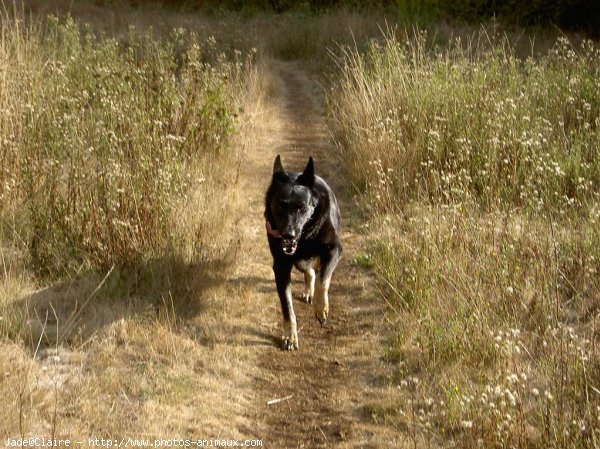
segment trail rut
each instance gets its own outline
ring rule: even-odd
[[[247,162],[240,173],[252,216],[246,217],[251,224],[244,238],[245,243],[244,260],[235,276],[244,283],[260,309],[253,311],[255,328],[251,329],[257,349],[257,364],[252,387],[256,408],[248,411],[248,421],[258,423],[252,432],[261,437],[266,448],[365,448],[394,447],[394,434],[388,429],[375,423],[370,416],[368,405],[377,402],[386,392],[386,378],[388,371],[382,359],[382,340],[384,336],[384,309],[374,292],[372,272],[350,263],[353,259],[366,251],[364,238],[357,230],[358,214],[338,169],[333,145],[327,130],[323,113],[323,102],[320,89],[299,63],[275,61],[271,64],[276,93],[270,98],[263,120],[259,119],[254,141],[248,143]],[[312,307],[298,299],[304,285],[300,273],[293,274],[293,288],[299,332],[299,350],[292,353],[281,351],[282,319],[271,267],[271,258],[264,233],[263,202],[264,193],[270,180],[273,158],[280,153],[286,170],[301,171],[311,155],[315,160],[315,172],[328,181],[336,193],[342,212],[344,254],[333,277],[330,293],[330,319],[323,329],[315,319]],[[293,396],[277,404],[267,405],[268,400]]]

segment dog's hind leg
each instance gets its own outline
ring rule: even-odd
[[[293,307],[291,285],[291,271],[292,265],[287,263],[276,262],[273,267],[278,294],[280,299],[284,323],[283,350],[294,350],[298,348],[297,321]]]
[[[325,325],[328,317],[329,309],[329,305],[328,292],[332,275],[338,263],[341,253],[341,247],[333,247],[328,254],[321,257],[321,268],[318,282],[316,284],[315,294],[313,304],[315,315],[321,326]]]
[[[315,278],[316,280],[315,268],[318,268],[319,261],[318,258],[311,258],[313,259],[300,260],[295,263],[296,268],[301,271],[304,275],[305,287],[304,291],[301,296],[302,300],[303,300],[309,304],[311,304],[314,296],[315,288]]]
[[[302,295],[302,299],[306,301],[310,305],[314,296],[315,290],[315,283],[316,277],[315,270],[310,266],[304,273],[305,287],[305,291]]]

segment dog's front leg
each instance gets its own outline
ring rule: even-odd
[[[283,350],[294,350],[298,348],[297,322],[293,307],[291,287],[291,274],[292,264],[281,261],[276,261],[273,267],[278,294],[280,299],[284,322]]]
[[[332,275],[338,263],[341,253],[341,247],[333,247],[328,253],[321,256],[321,267],[318,281],[316,284],[315,294],[313,304],[315,315],[321,326],[325,325],[328,317],[329,309],[329,305],[328,292]]]

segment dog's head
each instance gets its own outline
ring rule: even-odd
[[[315,181],[313,158],[309,158],[308,164],[302,173],[289,173],[284,170],[279,155],[275,158],[271,188],[267,206],[270,210],[274,222],[266,225],[278,230],[277,233],[281,238],[282,249],[286,255],[292,255],[295,251],[306,224],[309,222],[317,205],[317,199],[313,192],[313,188]]]

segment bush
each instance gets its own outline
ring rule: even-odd
[[[227,150],[228,140],[234,130],[235,92],[241,83],[242,61],[228,61],[216,52],[214,40],[201,42],[192,34],[177,30],[165,40],[138,33],[133,29],[120,40],[96,34],[89,29],[82,30],[70,19],[62,21],[50,17],[43,31],[39,25],[28,30],[3,28],[5,34],[1,57],[6,68],[2,89],[0,128],[0,208],[0,213],[13,216],[20,235],[27,241],[31,259],[38,272],[57,273],[83,265],[92,268],[114,264],[127,266],[158,253],[169,245],[174,207],[187,196],[198,166],[209,166]]]
[[[367,192],[370,203],[376,208],[400,210],[409,200],[426,199],[435,203],[473,202],[487,209],[521,207],[537,211],[544,210],[562,214],[576,209],[585,211],[594,204],[600,194],[600,158],[596,150],[600,144],[600,87],[596,81],[600,75],[600,52],[589,40],[576,47],[562,38],[551,51],[540,59],[519,59],[507,44],[483,45],[486,37],[467,43],[456,40],[445,50],[428,46],[426,36],[421,35],[402,43],[393,36],[381,43],[374,42],[367,54],[347,53],[343,62],[342,79],[330,100],[333,122],[340,140],[351,155],[350,172],[355,184]]]
[[[600,354],[595,322],[600,301],[600,189],[600,115],[600,51],[588,40],[577,46],[562,38],[547,55],[520,59],[506,42],[494,40],[486,32],[469,42],[456,40],[444,48],[431,45],[425,34],[399,40],[396,35],[372,44],[366,53],[350,51],[339,61],[341,76],[328,95],[329,122],[337,138],[348,175],[359,193],[359,202],[368,216],[367,228],[372,247],[360,260],[368,261],[378,276],[380,293],[388,307],[387,321],[393,329],[386,346],[386,357],[396,368],[389,400],[371,406],[377,421],[390,423],[413,439],[414,446],[467,447],[594,448],[600,432],[600,410],[589,394],[600,381]]]
[[[495,0],[464,0],[456,2],[451,2],[436,0],[397,0],[398,10],[413,17],[445,17],[475,23],[495,18],[511,26],[557,26],[569,30],[581,30],[597,36],[600,31],[600,4],[593,0],[540,0],[527,2],[516,0],[503,1]]]

